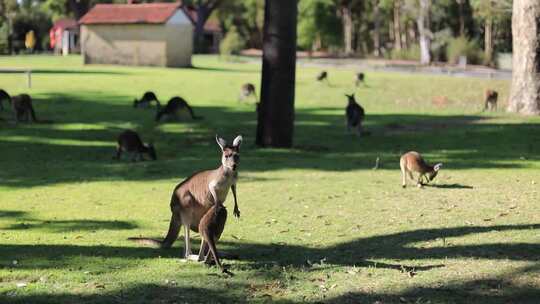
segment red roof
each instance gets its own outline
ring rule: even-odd
[[[78,28],[79,25],[75,19],[60,19],[55,22],[54,23],[53,27],[54,29],[59,28],[63,29]]]
[[[176,2],[172,3],[155,3],[133,4],[97,4],[86,14],[79,20],[79,23],[84,24],[160,24],[166,23],[181,6],[181,2]]]

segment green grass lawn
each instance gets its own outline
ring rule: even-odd
[[[34,69],[32,89],[27,89],[23,74],[0,74],[0,87],[11,93],[31,93],[38,117],[55,123],[14,125],[10,110],[0,114],[0,303],[230,303],[255,302],[306,303],[536,303],[540,300],[540,117],[519,117],[503,112],[481,113],[483,89],[498,89],[501,103],[505,105],[509,89],[508,81],[372,72],[366,74],[367,86],[354,87],[354,70],[328,68],[331,86],[313,81],[320,69],[302,68],[297,69],[295,147],[291,149],[258,149],[254,144],[256,117],[253,103],[238,104],[239,85],[247,81],[260,85],[260,66],[251,63],[223,63],[215,57],[195,56],[193,69],[174,69],[106,66],[82,66],[80,57],[0,57],[0,67],[26,67]],[[164,237],[170,216],[169,201],[174,186],[195,171],[219,166],[220,152],[213,138],[216,132],[230,140],[239,133],[244,136],[238,193],[242,219],[232,218],[232,196],[227,200],[230,216],[218,249],[239,256],[238,260],[223,260],[236,275],[226,279],[217,269],[181,260],[183,244],[180,240],[169,250],[146,247],[129,242],[127,237]],[[205,120],[155,124],[151,109],[133,109],[132,100],[147,90],[153,90],[163,102],[176,94],[186,98]],[[444,162],[444,167],[431,187],[402,189],[398,156],[409,150],[418,150],[431,162]],[[154,141],[158,155],[157,162],[112,161],[117,134],[128,127],[139,131],[145,141]],[[361,139],[344,133],[345,93],[354,93],[367,112],[366,125],[372,135]],[[448,104],[433,105],[432,97],[448,96]],[[380,157],[382,168],[373,171],[376,157]],[[193,235],[193,245],[198,246],[199,235]]]

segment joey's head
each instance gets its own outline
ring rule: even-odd
[[[139,103],[139,100],[138,99],[134,99],[133,106],[134,108],[138,108],[137,107]]]
[[[438,163],[433,167],[433,171],[430,172],[428,176],[429,180],[429,181],[433,181],[434,179],[437,175],[442,166],[442,163]]]
[[[351,104],[357,103],[356,102],[356,101],[354,94],[355,95],[354,93],[350,95],[346,94],[345,95],[348,99],[348,103]]]
[[[154,145],[152,144],[154,143],[149,143],[148,146],[148,152],[149,156],[153,159],[151,160],[157,160],[157,156]]]
[[[222,151],[222,165],[226,168],[231,170],[236,171],[239,164],[240,157],[240,153],[239,149],[242,142],[242,136],[238,135],[233,141],[232,145],[230,145],[222,138],[216,135],[216,142],[220,147]]]

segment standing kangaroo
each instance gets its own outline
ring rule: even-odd
[[[8,104],[11,104],[11,97],[5,90],[1,89],[0,90],[0,111],[3,111],[3,101],[6,100],[7,100]]]
[[[11,106],[13,110],[15,118],[15,123],[24,121],[33,122],[38,122],[35,113],[30,95],[26,94],[20,94],[11,98]]]
[[[133,153],[132,161],[136,161],[138,157],[138,159],[143,161],[143,154],[147,154],[154,160],[158,159],[157,158],[154,146],[151,144],[145,145],[142,141],[139,135],[135,131],[129,130],[124,130],[118,137],[117,142],[116,153],[113,159],[119,160],[121,156],[122,152],[128,152]]]
[[[257,98],[256,90],[254,85],[250,83],[246,83],[242,85],[241,90],[238,101],[243,101],[249,97],[252,96],[254,96],[255,100],[258,101],[258,96]]]
[[[350,132],[352,128],[356,128],[358,136],[361,136],[362,132],[362,122],[365,116],[365,111],[356,101],[354,94],[350,95],[344,94],[348,99],[348,104],[346,108],[346,117],[347,131]]]
[[[360,83],[361,83],[365,84],[365,74],[361,72],[358,72],[356,75],[355,81],[355,85],[358,87]]]
[[[171,98],[168,102],[166,106],[160,109],[158,109],[155,120],[160,121],[164,115],[169,118],[178,119],[178,114],[180,110],[185,109],[188,111],[192,119],[196,120],[197,119],[202,119],[202,117],[195,115],[192,108],[189,105],[186,100],[180,97],[176,96]]]
[[[208,210],[199,223],[199,232],[201,236],[201,244],[198,259],[199,262],[203,261],[207,264],[210,264],[210,254],[213,258],[213,259],[222,272],[232,275],[221,263],[218,252],[216,247],[216,243],[219,239],[224,229],[227,218],[227,211],[225,207],[222,203],[217,203]]]
[[[410,179],[414,181],[413,172],[419,173],[417,184],[418,188],[423,186],[424,178],[428,183],[433,180],[437,175],[439,171],[442,166],[442,163],[438,163],[433,166],[427,164],[419,153],[414,151],[410,151],[402,155],[400,159],[400,165],[402,176],[402,187],[405,188],[406,186],[406,175],[409,175]]]
[[[136,108],[147,108],[152,104],[150,103],[155,100],[157,108],[160,109],[161,105],[155,94],[151,91],[146,91],[143,95],[141,99],[134,99],[133,107]]]
[[[216,140],[222,152],[221,162],[221,166],[213,170],[200,171],[187,178],[175,187],[171,199],[170,206],[172,214],[168,232],[164,240],[160,241],[146,238],[130,238],[130,240],[145,244],[157,244],[164,248],[170,248],[177,238],[179,234],[181,226],[184,226],[184,239],[185,259],[198,260],[198,256],[191,255],[190,230],[198,232],[201,219],[205,216],[210,209],[215,205],[224,203],[231,188],[234,200],[234,209],[233,213],[236,218],[240,217],[240,211],[238,207],[236,192],[236,186],[238,175],[237,169],[239,164],[240,156],[240,146],[242,142],[242,136],[237,136],[233,141],[232,145],[227,144],[225,140],[216,135]]]
[[[484,93],[484,98],[485,102],[484,107],[484,111],[488,110],[491,111],[496,110],[497,106],[498,92],[493,90],[487,89]]]

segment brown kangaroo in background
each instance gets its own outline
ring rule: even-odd
[[[150,103],[155,100],[157,108],[160,109],[161,105],[155,94],[151,91],[146,91],[143,95],[141,99],[134,99],[133,107],[136,108],[147,108],[152,104]]]
[[[145,145],[142,141],[138,133],[132,130],[124,130],[118,137],[117,142],[116,153],[113,159],[119,160],[121,156],[122,152],[126,152],[133,153],[132,161],[140,160],[144,160],[143,154],[147,154],[154,160],[158,159],[157,158],[154,146],[151,144]]]
[[[366,84],[365,83],[365,74],[361,72],[359,72],[356,74],[355,85],[358,87],[360,83]]]
[[[207,264],[210,264],[210,254],[213,259],[222,272],[230,275],[234,275],[226,269],[221,263],[217,249],[216,244],[222,234],[227,218],[227,211],[225,207],[222,203],[217,203],[208,210],[199,223],[199,232],[201,236],[201,244],[198,259],[199,262],[203,261]]]
[[[419,153],[414,151],[410,151],[402,155],[400,159],[400,164],[402,176],[402,187],[405,188],[406,186],[406,175],[409,175],[410,179],[415,180],[412,173],[415,172],[419,173],[417,184],[418,188],[423,186],[424,179],[426,179],[428,183],[434,179],[437,175],[439,171],[442,166],[442,163],[438,163],[433,166],[427,164]]]
[[[254,85],[250,83],[246,83],[242,85],[240,95],[238,101],[243,101],[249,97],[252,96],[254,96],[255,100],[258,101],[258,96],[257,98],[256,90]]]
[[[166,106],[160,109],[158,109],[155,120],[160,121],[164,115],[169,118],[178,119],[178,114],[180,110],[185,109],[188,111],[192,119],[196,120],[203,118],[195,115],[192,108],[189,105],[186,100],[180,97],[176,96],[171,98],[168,102]]]
[[[317,76],[317,78],[316,76],[317,81],[321,82],[325,79],[328,84],[328,73],[325,71],[321,71]]]
[[[485,99],[484,111],[488,110],[491,111],[496,110],[497,108],[497,106],[498,92],[493,90],[487,89],[484,93],[484,101]]]
[[[3,111],[3,101],[6,100],[7,100],[8,104],[11,104],[11,97],[5,90],[1,89],[0,90],[0,111]]]
[[[15,123],[24,121],[31,122],[38,122],[35,113],[32,103],[32,98],[27,94],[22,94],[11,97],[11,106],[13,110],[15,118]]]
[[[348,99],[348,104],[346,108],[346,118],[347,130],[350,134],[351,128],[356,128],[358,137],[362,135],[362,123],[364,119],[365,115],[365,111],[356,101],[354,94],[350,95],[344,94]]]
[[[237,171],[240,158],[240,153],[239,149],[242,141],[242,136],[238,135],[230,146],[225,140],[216,135],[216,140],[222,152],[221,166],[213,170],[200,171],[194,174],[183,181],[174,188],[170,204],[172,215],[167,235],[163,241],[159,241],[147,238],[131,238],[129,239],[144,244],[159,245],[163,248],[170,248],[177,238],[180,231],[181,226],[184,226],[184,239],[185,259],[198,260],[198,256],[191,255],[190,230],[198,233],[200,221],[215,204],[222,204],[226,200],[229,190],[232,190],[234,201],[234,209],[233,213],[235,217],[240,217],[240,211],[237,204],[236,187],[238,175]]]

